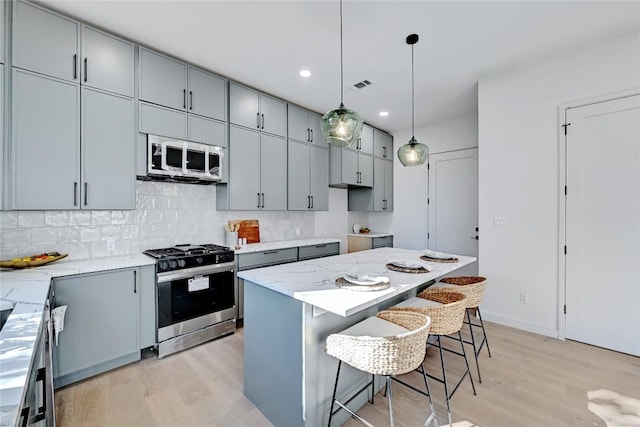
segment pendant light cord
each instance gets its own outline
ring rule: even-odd
[[[344,94],[343,71],[343,9],[342,0],[340,0],[340,57],[341,79],[341,102],[340,106],[342,107],[344,106],[343,101]]]
[[[414,125],[414,114],[415,116],[414,109],[414,46],[413,43],[411,47],[412,67],[412,140],[416,139],[415,138]]]

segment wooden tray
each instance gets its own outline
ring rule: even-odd
[[[440,263],[456,263],[460,260],[456,257],[452,258],[433,258],[427,256],[427,255],[424,255],[420,256],[420,259],[424,261]]]
[[[387,263],[386,266],[387,269],[399,272],[417,274],[429,273],[430,271],[423,267],[417,268],[408,268],[396,266],[395,264],[391,263]]]
[[[60,254],[62,255],[52,256],[46,259],[33,260],[31,261],[21,260],[17,261],[7,260],[0,261],[0,267],[4,268],[8,268],[19,269],[36,267],[51,263],[68,256],[68,254]]]
[[[362,292],[375,291],[383,290],[389,288],[390,284],[389,282],[381,282],[375,283],[371,285],[360,285],[354,284],[348,281],[342,277],[340,277],[335,280],[335,284],[339,287],[343,289]]]
[[[229,220],[228,224],[232,226],[239,225],[238,234],[238,238],[246,238],[248,243],[256,243],[260,242],[259,221],[257,220]]]

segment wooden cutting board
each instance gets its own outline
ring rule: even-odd
[[[248,243],[256,243],[260,242],[259,224],[259,220],[229,220],[228,223],[231,226],[239,225],[238,234],[238,238],[246,238]]]

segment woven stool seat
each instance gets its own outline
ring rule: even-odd
[[[475,308],[479,306],[483,299],[487,278],[476,276],[462,276],[458,277],[441,278],[440,283],[450,285],[456,292],[464,294],[468,298],[467,305],[470,308]]]
[[[380,375],[385,376],[387,381],[386,388],[388,395],[391,424],[394,425],[393,411],[391,397],[391,377],[411,372],[422,365],[424,358],[431,320],[426,316],[416,312],[386,311],[381,311],[376,316],[366,319],[343,331],[329,336],[326,340],[326,353],[338,359],[339,361],[328,424],[330,426],[333,415],[342,408],[355,417],[366,423],[368,423],[346,406],[353,398],[371,386],[371,395],[370,402],[373,403],[374,389],[374,375]],[[344,404],[336,399],[336,395],[341,366],[343,362],[361,371],[372,374],[372,380],[350,397]],[[435,413],[432,407],[432,414],[427,422],[435,421]],[[421,392],[430,397],[427,380],[425,376],[425,385],[428,393]],[[335,403],[340,407],[334,411]]]

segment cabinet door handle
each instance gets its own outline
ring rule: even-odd
[[[74,80],[77,79],[77,54],[74,54],[73,57],[73,78]]]
[[[322,248],[327,247],[327,244],[319,244],[314,246],[317,248]]]
[[[274,254],[278,253],[278,250],[272,250],[268,251],[264,251],[263,254],[265,255],[270,254]]]
[[[311,207],[311,196],[309,195],[307,196],[308,200],[308,203],[307,208],[310,209]]]
[[[186,89],[183,89],[183,108],[186,109]]]
[[[193,92],[191,91],[189,91],[190,99],[190,110],[193,110]]]
[[[88,70],[87,59],[85,56],[84,61],[84,82],[87,82],[88,78],[88,74],[87,76]]]
[[[311,196],[311,207],[313,210],[314,206],[314,196]]]
[[[258,191],[257,196],[258,201],[257,208],[260,208],[261,199],[260,194]]]
[[[386,159],[387,155],[387,147],[383,147],[383,157],[385,157]]]
[[[310,142],[313,142],[314,137],[313,134],[313,129],[310,130],[311,136]]]
[[[34,418],[34,423],[45,419],[46,415],[46,409],[47,405],[46,396],[46,380],[45,382],[46,374],[46,368],[45,367],[38,369],[36,377],[36,382],[41,382],[42,386],[42,406],[39,407],[36,415]]]
[[[76,206],[77,206],[77,182],[74,182],[74,200],[73,205]]]
[[[262,203],[261,208],[264,208],[265,206],[265,198],[264,193],[260,193],[262,194]]]
[[[137,271],[135,270],[133,271],[134,277],[134,290],[133,288],[134,294],[137,293]]]
[[[262,124],[261,129],[264,129],[265,123],[264,114],[260,115],[262,116]]]
[[[84,205],[87,206],[88,202],[88,184],[86,181],[84,184]]]
[[[307,129],[307,142],[310,142],[310,129]]]
[[[29,407],[24,407],[26,408],[23,408],[20,415],[23,419],[21,425],[21,427],[26,427],[28,424],[29,413],[30,409]]]
[[[260,113],[257,113],[256,116],[256,123],[258,130],[260,127]]]

